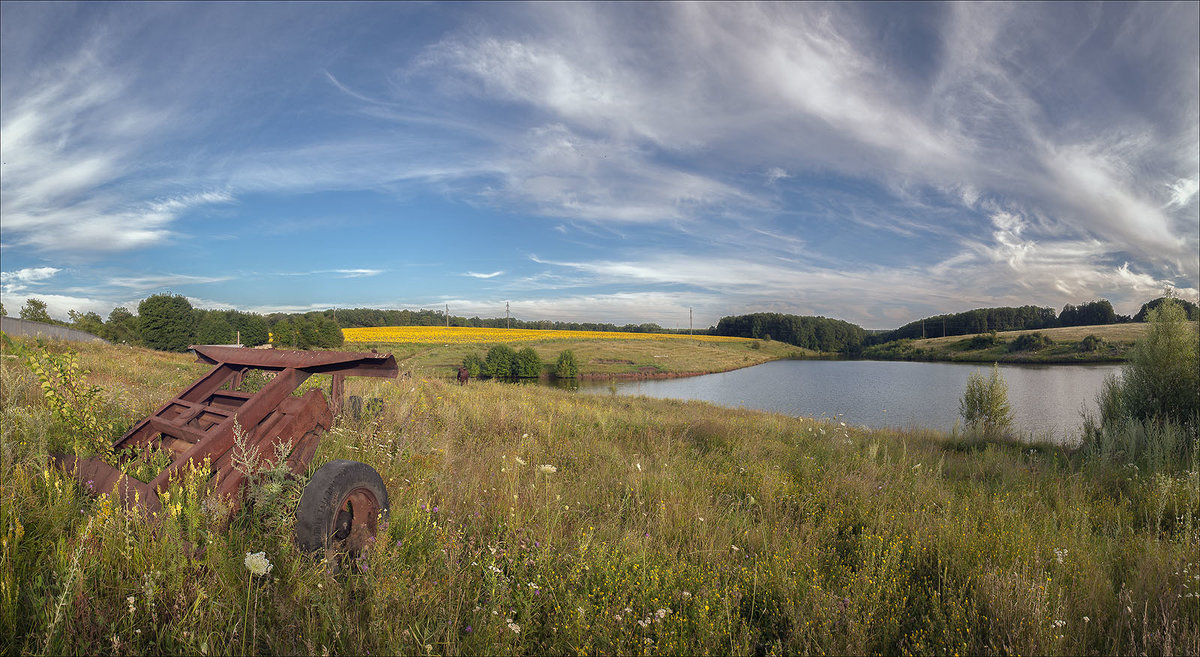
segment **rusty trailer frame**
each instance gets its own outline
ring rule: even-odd
[[[234,467],[235,422],[244,434],[247,449],[256,449],[265,462],[273,464],[278,444],[291,444],[287,463],[294,474],[302,474],[311,462],[323,432],[329,429],[342,406],[346,376],[397,377],[398,369],[393,355],[365,352],[270,350],[193,344],[190,348],[200,361],[214,365],[210,371],[138,423],[112,444],[119,460],[126,461],[145,448],[163,448],[173,455],[172,461],[147,483],[137,480],[102,460],[53,455],[54,462],[97,493],[116,492],[126,507],[135,508],[151,516],[162,510],[159,495],[188,463],[199,465],[207,460],[216,479],[214,494],[230,499],[234,510],[240,505],[246,476]],[[347,523],[351,515],[358,515],[355,524],[369,523],[373,534],[375,518],[364,510],[369,506],[386,507],[386,491],[379,480],[378,485],[346,491],[346,500],[333,500],[329,531],[337,531],[336,522]],[[331,407],[321,390],[313,389],[298,397],[291,394],[310,377],[318,374],[332,374]],[[273,372],[276,376],[255,393],[238,391],[247,373],[253,370]],[[348,500],[358,500],[360,513],[353,514]]]

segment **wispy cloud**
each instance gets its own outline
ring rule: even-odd
[[[488,273],[467,272],[462,275],[479,279],[489,279],[494,278],[501,275],[505,273],[504,271],[499,271]]]
[[[115,277],[108,280],[108,285],[140,291],[184,285],[207,284],[231,280],[232,276],[206,276],[175,274],[166,274],[162,275],[133,277]]]

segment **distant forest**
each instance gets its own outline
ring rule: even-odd
[[[263,315],[241,311],[196,309],[181,295],[158,294],[141,301],[135,314],[125,307],[114,308],[106,321],[94,312],[69,311],[69,323],[50,318],[45,303],[31,297],[20,310],[20,318],[79,329],[112,341],[171,351],[184,351],[189,344],[232,344],[238,340],[251,347],[271,342],[285,348],[337,348],[343,344],[342,328],[392,326],[444,326],[644,333],[689,333],[688,329],[666,329],[654,323],[616,325],[604,323],[448,316],[440,310],[386,310],[363,308]],[[1052,308],[1031,306],[985,308],[923,318],[889,331],[869,331],[841,319],[773,313],[759,313],[722,317],[717,326],[693,331],[698,335],[716,335],[776,340],[815,351],[856,355],[865,347],[897,340],[976,334],[990,332],[1143,321],[1150,310],[1164,303],[1165,296],[1148,302],[1132,317],[1116,314],[1110,302],[1101,298],[1078,306],[1067,304],[1057,315]],[[1192,320],[1200,319],[1200,308],[1188,301],[1176,299]],[[8,313],[0,303],[0,314]]]
[[[713,331],[713,335],[766,339],[780,341],[807,349],[824,352],[852,352],[861,348],[866,333],[862,327],[840,320],[822,317],[802,316],[774,313],[756,313],[747,315],[723,317]]]

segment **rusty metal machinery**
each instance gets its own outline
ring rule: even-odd
[[[147,483],[137,480],[102,460],[53,455],[54,462],[99,493],[116,492],[123,503],[152,517],[162,508],[158,496],[187,463],[199,465],[207,459],[217,479],[212,493],[229,499],[235,509],[240,504],[245,475],[234,468],[235,423],[241,428],[247,450],[256,449],[266,463],[273,463],[278,445],[289,444],[288,467],[301,475],[312,461],[322,433],[333,425],[333,417],[341,410],[345,376],[397,377],[398,371],[393,355],[357,352],[266,350],[206,345],[192,345],[198,359],[215,367],[137,424],[112,445],[122,462],[147,448],[165,449],[173,460]],[[351,536],[373,535],[378,514],[387,508],[387,494],[377,473],[367,465],[335,460],[317,472],[301,499],[299,539],[303,546],[314,550]],[[320,389],[312,389],[299,397],[292,394],[310,377],[317,374],[332,375],[331,407]],[[274,373],[274,377],[256,392],[239,391],[245,376],[254,369]],[[309,491],[315,485],[323,489]]]

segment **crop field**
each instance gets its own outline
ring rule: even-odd
[[[351,343],[381,343],[452,344],[469,344],[535,342],[566,340],[686,340],[706,342],[753,342],[752,338],[700,335],[555,330],[425,326],[396,326],[392,327],[371,327],[342,329],[345,341]]]

